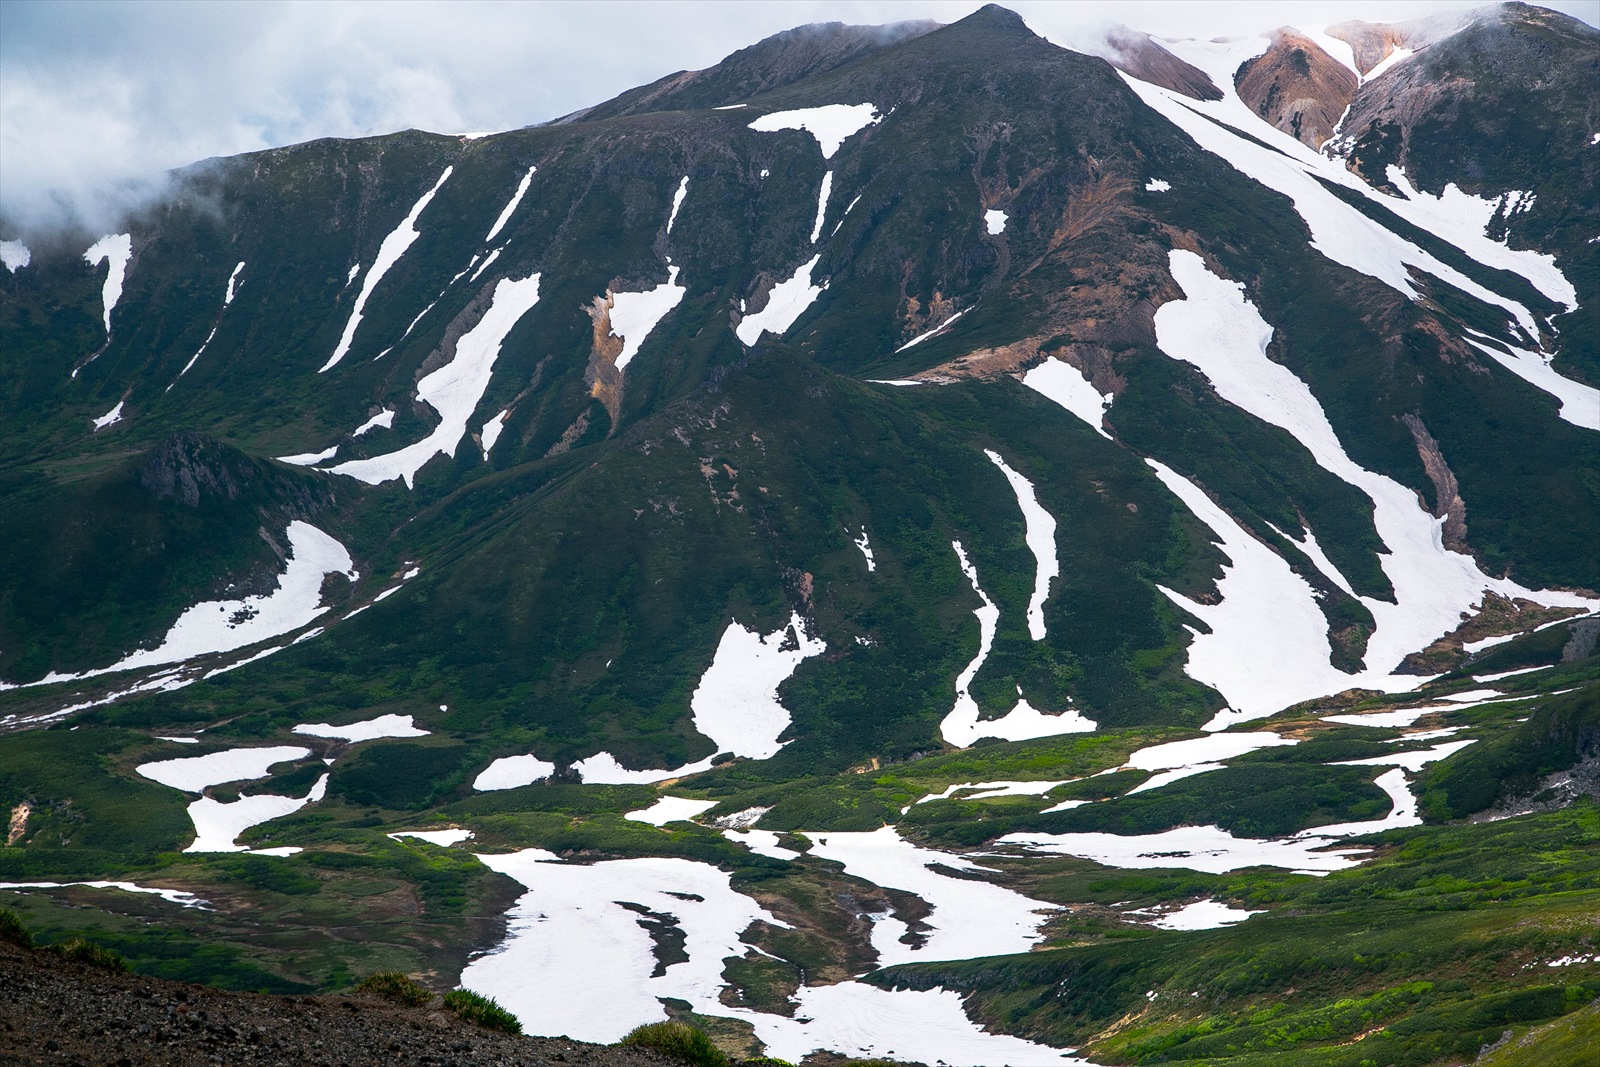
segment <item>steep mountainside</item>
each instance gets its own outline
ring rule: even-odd
[[[1098,58],[1058,47],[994,5],[952,25],[805,26],[548,124],[469,139],[414,131],[205,161],[111,235],[12,233],[0,288],[0,801],[11,810],[0,896],[50,938],[88,930],[152,975],[281,994],[339,989],[378,969],[494,993],[533,1032],[605,1041],[666,1015],[692,1020],[734,1053],[880,1055],[954,1063],[1061,1062],[1068,1046],[1100,1062],[1373,1063],[1446,1063],[1558,1020],[1600,995],[1595,944],[1600,468],[1600,270],[1595,30],[1538,8],[1509,3],[1445,21],[1290,28],[1242,40],[1167,41],[1118,30]]]

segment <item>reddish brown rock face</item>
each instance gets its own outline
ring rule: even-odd
[[[1236,75],[1236,89],[1242,100],[1268,122],[1313,148],[1319,148],[1331,135],[1358,88],[1358,78],[1352,70],[1329,55],[1308,38],[1288,29],[1278,30],[1270,47],[1260,56],[1243,64]]]

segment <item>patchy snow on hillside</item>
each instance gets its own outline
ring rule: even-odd
[[[1163,192],[1170,191],[1172,187],[1170,183],[1161,179],[1149,179],[1144,186],[1145,191],[1150,192]]]
[[[431,732],[415,725],[413,715],[388,714],[344,725],[334,725],[327,723],[299,723],[291,729],[293,733],[309,736],[338,739],[351,743],[381,738],[400,738],[426,736]]]
[[[805,130],[814,136],[825,160],[831,159],[845,140],[861,130],[882,120],[876,108],[871,102],[854,105],[835,104],[773,113],[758,118],[747,127],[760,133],[791,129]]]
[[[732,828],[722,830],[723,836],[749,849],[756,854],[789,861],[800,858],[801,852],[778,845],[780,835],[777,832],[753,828],[744,830]]]
[[[532,754],[499,757],[475,778],[472,788],[478,791],[494,791],[521,787],[549,778],[556,768],[554,763],[540,759]]]
[[[1356,62],[1352,45],[1346,41],[1332,36],[1328,34],[1326,24],[1303,27],[1289,27],[1311,40],[1329,56],[1348,69],[1360,79],[1361,74]]]
[[[310,749],[297,746],[267,746],[235,748],[193,757],[184,757],[141,764],[134,769],[141,776],[176,789],[198,793],[211,786],[235,781],[252,780],[267,776],[273,765],[304,759],[312,753]]]
[[[820,237],[823,227],[834,176],[834,172],[830,170],[826,172],[820,188],[816,216],[813,229],[810,238],[810,243],[815,244]]]
[[[680,183],[674,192],[672,204],[666,226],[666,233],[670,235],[675,224],[676,219],[687,194],[689,178],[686,174],[680,179]]]
[[[484,238],[483,243],[488,244],[493,241],[513,215],[527,192],[537,168],[531,165],[520,181],[514,193]]]
[[[291,846],[254,850],[236,843],[238,836],[253,826],[294,813],[309,804],[323,799],[329,775],[323,774],[305,797],[288,797],[272,795],[241,795],[238,800],[227,803],[204,797],[188,805],[188,813],[196,829],[196,840],[182,851],[189,853],[216,853],[249,852],[253,854],[283,856],[299,852],[300,848]]]
[[[512,329],[538,302],[540,275],[535,273],[522,280],[503,278],[496,283],[490,307],[479,322],[458,339],[453,360],[422,378],[417,384],[417,398],[433,407],[440,417],[440,423],[422,440],[396,451],[367,459],[347,461],[329,470],[375,485],[400,477],[412,488],[417,472],[436,455],[453,456],[471,417],[486,390],[503,342]]]
[[[290,522],[287,532],[291,556],[274,592],[240,599],[202,602],[185,610],[156,649],[137,651],[110,666],[73,675],[49,674],[39,684],[81,679],[113,672],[180,662],[213,653],[232,651],[297,629],[328,610],[321,605],[321,584],[328,573],[345,573],[353,582],[358,577],[346,548],[336,540],[302,520]]]
[[[986,448],[985,454],[1003,473],[1016,496],[1025,521],[1025,540],[1036,561],[1035,587],[1026,613],[1030,635],[1035,642],[1044,639],[1047,633],[1043,610],[1048,595],[1050,580],[1061,575],[1055,541],[1057,523],[1053,516],[1039,503],[1036,491],[1029,480],[1009,466],[999,454]]]
[[[916,336],[895,350],[896,354],[904,351],[942,332],[954,323],[971,308],[967,308],[953,314],[934,327]]]
[[[745,316],[735,328],[736,335],[747,347],[755,344],[764,332],[771,332],[776,336],[782,336],[827,287],[826,280],[820,285],[813,284],[812,275],[821,258],[819,254],[797,268],[791,277],[775,285],[770,292],[767,304],[763,310]]]
[[[1005,231],[1009,217],[1005,211],[997,209],[990,209],[985,212],[983,217],[986,231],[989,235],[999,235]]]
[[[1355,487],[1372,499],[1374,527],[1388,550],[1378,558],[1395,591],[1395,603],[1362,596],[1377,623],[1366,648],[1367,670],[1352,676],[1335,670],[1320,648],[1327,648],[1326,621],[1311,599],[1310,585],[1188,482],[1157,465],[1162,480],[1226,541],[1225,552],[1261,561],[1253,627],[1229,608],[1227,592],[1221,605],[1186,605],[1215,629],[1211,635],[1197,635],[1190,649],[1191,676],[1217,687],[1239,711],[1256,717],[1298,701],[1358,685],[1392,692],[1415,687],[1420,677],[1390,675],[1404,657],[1454,629],[1488,590],[1513,599],[1526,598],[1551,606],[1587,606],[1592,602],[1572,593],[1529,590],[1512,581],[1486,576],[1472,557],[1443,547],[1439,519],[1422,509],[1413,490],[1356,465],[1348,456],[1315,396],[1300,378],[1265,354],[1273,331],[1236,284],[1213,275],[1199,256],[1184,249],[1169,253],[1171,271],[1185,298],[1164,303],[1153,319],[1161,350],[1199,369],[1223,399],[1263,421],[1288,431],[1324,469]],[[1225,638],[1211,621],[1231,616],[1241,631]],[[1261,649],[1271,648],[1273,663],[1253,663]],[[1272,594],[1273,583],[1281,582],[1282,597]]]
[[[668,796],[662,796],[648,808],[628,812],[623,815],[625,819],[657,826],[665,826],[668,822],[692,820],[696,816],[715,806],[718,802],[714,800],[705,800]]]
[[[214,338],[220,325],[220,312],[218,321],[214,324],[200,347],[180,371],[177,377],[181,378],[195,364]],[[231,304],[236,294],[236,287],[239,275],[246,265],[245,261],[239,261],[231,273],[227,282],[223,302],[224,309]],[[176,383],[176,378],[173,383],[166,388],[169,392]]]
[[[119,401],[112,409],[102,416],[93,419],[93,432],[106,428],[122,420],[125,401]]]
[[[1050,358],[1026,372],[1022,378],[1023,384],[1056,403],[1088,424],[1099,434],[1109,440],[1110,436],[1103,427],[1103,415],[1112,407],[1113,393],[1100,394],[1078,368],[1059,359]]]
[[[165,901],[185,907],[204,908],[209,902],[188,891],[141,886],[133,882],[97,880],[93,881],[61,882],[42,881],[32,882],[0,882],[0,890],[35,889],[48,889],[72,887],[82,887],[100,889],[113,889],[136,894],[156,896]]]
[[[691,697],[694,727],[716,745],[712,756],[677,768],[633,771],[625,768],[607,751],[573,764],[583,782],[593,784],[649,784],[710,769],[714,756],[724,753],[755,759],[771,758],[786,744],[778,739],[792,721],[778,697],[777,689],[805,659],[826,652],[825,642],[810,637],[797,611],[788,623],[766,636],[730,620],[709,666]]]
[[[1405,61],[1416,53],[1411,49],[1395,46],[1386,57],[1360,78],[1363,84],[1379,77],[1395,66]]]
[[[953,798],[960,794],[964,794],[960,799],[966,800],[989,799],[1005,796],[1040,796],[1061,785],[1067,784],[1078,779],[1067,780],[964,782],[951,785],[941,792],[926,795],[914,802],[912,806],[936,800]]]
[[[809,855],[842,863],[846,873],[882,887],[913,893],[934,909],[923,921],[931,928],[920,947],[899,940],[908,931],[905,923],[891,915],[873,918],[872,941],[881,965],[963,959],[1027,952],[1043,938],[1040,929],[1048,914],[1060,907],[974,877],[991,871],[965,857],[920,847],[904,840],[893,826],[886,826],[870,832],[802,832],[814,843]]]
[[[415,838],[442,847],[447,847],[474,838],[474,831],[458,828],[429,831],[404,831],[386,834],[392,839]]]
[[[481,450],[486,463],[489,459],[490,454],[504,428],[506,419],[509,414],[509,409],[504,409],[488,420],[483,426],[480,433]]]
[[[1239,909],[1215,900],[1209,899],[1195,902],[1165,914],[1153,920],[1151,925],[1164,929],[1186,931],[1214,929],[1242,922],[1263,911]]]
[[[616,369],[621,373],[637,354],[641,346],[664,317],[680,303],[687,291],[685,287],[678,284],[679,267],[669,264],[667,281],[648,290],[640,292],[620,292],[612,294],[613,303],[610,313],[611,334],[623,341],[623,348],[616,361]]]
[[[867,531],[863,525],[860,536],[852,542],[861,552],[865,559],[868,571],[873,573],[876,569],[875,557],[871,547]]]
[[[1496,343],[1493,347],[1468,336],[1467,341],[1501,366],[1533,386],[1560,401],[1559,418],[1586,429],[1600,431],[1600,390],[1565,377],[1554,369],[1550,355]]]
[[[1378,756],[1345,761],[1339,761],[1338,765],[1353,766],[1390,766],[1416,771],[1429,764],[1446,758],[1474,743],[1475,739],[1446,742],[1429,749],[1394,752]],[[1319,828],[1316,832],[1328,832]]]
[[[1288,197],[1312,234],[1311,246],[1334,262],[1374,278],[1415,301],[1420,295],[1408,272],[1412,267],[1450,284],[1488,304],[1504,309],[1531,336],[1538,336],[1538,323],[1523,304],[1494,292],[1348,205],[1321,183],[1325,180],[1370,194],[1403,218],[1408,214],[1407,202],[1384,197],[1337,165],[1260,120],[1233,92],[1231,77],[1218,84],[1227,95],[1223,101],[1203,103],[1125,75],[1121,75],[1140,98],[1191,137],[1202,148],[1222,158],[1242,174]],[[1250,137],[1242,136],[1237,130],[1249,130]],[[1426,230],[1425,220],[1415,223]]]
[[[1255,866],[1272,866],[1310,874],[1321,874],[1356,866],[1364,849],[1321,851],[1328,843],[1325,839],[1285,840],[1238,838],[1214,825],[1180,827],[1159,833],[1127,836],[1105,833],[1014,833],[1001,836],[995,844],[1016,846],[1032,852],[1078,856],[1111,867],[1126,869],[1152,869],[1175,868],[1218,874]]]
[[[25,243],[15,240],[0,240],[0,264],[3,264],[7,271],[14,273],[30,265],[31,259],[31,251]]]
[[[274,457],[277,461],[293,465],[306,466],[313,466],[332,458],[337,454],[339,446],[336,444],[319,452]]]
[[[84,254],[84,259],[91,268],[108,261],[108,273],[102,287],[103,321],[108,340],[111,332],[111,319],[113,310],[122,295],[127,268],[131,257],[131,235],[127,234],[105,235],[88,248]]]
[[[319,369],[319,373],[325,372],[339,363],[349,349],[364,312],[365,307],[375,287],[387,272],[420,236],[415,224],[421,213],[452,173],[453,167],[447,166],[435,185],[416,202],[403,220],[385,238],[380,246],[373,264],[367,272],[337,347],[326,363]]]

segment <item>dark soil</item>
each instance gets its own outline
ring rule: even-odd
[[[555,1038],[519,1037],[486,1030],[458,1018],[438,1002],[414,1008],[367,996],[340,995],[288,997],[220,991],[206,987],[120,973],[66,960],[49,951],[26,949],[0,942],[0,1063],[20,1067],[36,1065],[98,1067],[168,1067],[256,1065],[263,1067],[357,1067],[417,1064],[440,1067],[656,1067],[671,1062],[649,1051],[601,1046]]]

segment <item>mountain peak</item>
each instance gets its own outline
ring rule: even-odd
[[[995,32],[1018,33],[1031,37],[1036,36],[1020,15],[1008,8],[992,3],[986,5],[952,25],[952,29],[958,27],[970,30],[977,29]]]

